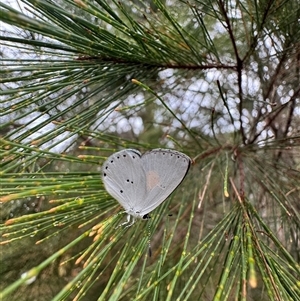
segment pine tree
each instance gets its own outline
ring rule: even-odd
[[[1,45],[1,154],[1,263],[0,278],[1,300],[245,300],[300,300],[300,155],[300,25],[300,4],[298,0],[260,1],[192,1],[24,0],[13,5],[0,1],[2,26]],[[167,200],[152,212],[149,221],[139,220],[130,228],[117,227],[124,219],[123,209],[104,189],[100,174],[102,164],[111,153],[124,148],[134,148],[143,152],[155,148],[171,148],[187,153],[194,161],[185,180]],[[151,244],[152,257],[147,251]]]

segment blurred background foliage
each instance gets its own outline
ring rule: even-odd
[[[1,103],[0,141],[1,145],[1,261],[0,278],[1,300],[300,300],[300,94],[300,4],[298,0],[262,1],[192,1],[26,0],[22,1],[1,1]],[[152,212],[150,220],[137,222],[131,228],[116,228],[125,217],[120,206],[105,192],[100,177],[101,164],[112,152],[125,148],[136,148],[143,151],[157,147],[177,149],[193,158],[193,165],[185,180],[169,199]],[[152,257],[147,252],[151,244]]]

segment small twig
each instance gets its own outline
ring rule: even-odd
[[[203,190],[201,194],[201,196],[199,191],[199,200],[198,209],[200,209],[203,200],[210,180],[212,171],[215,161],[213,161],[213,162],[210,169],[206,179],[206,182],[203,188]]]
[[[212,108],[211,113],[211,125],[213,136],[218,145],[221,146],[221,145],[218,140],[215,133],[214,126],[214,120],[215,108]]]
[[[232,124],[234,127],[234,120],[229,108],[227,102],[224,97],[220,83],[219,79],[218,81],[217,79],[217,84],[221,98],[225,107],[226,107],[228,113]],[[236,132],[234,130],[234,136]]]
[[[241,155],[239,155],[237,159],[238,159],[238,166],[240,174],[240,192],[242,200],[244,200],[245,194],[244,184],[245,182],[245,177],[243,161],[241,157]]]
[[[243,202],[244,203],[238,191],[237,187],[236,187],[232,178],[233,177],[228,178],[230,179],[230,182],[237,197],[239,201],[242,206],[243,208],[244,206]]]

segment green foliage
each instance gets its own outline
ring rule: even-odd
[[[232,300],[300,300],[300,201],[300,88],[299,57],[300,53],[299,0],[265,1],[143,1],[23,0],[16,8],[0,1],[3,28],[0,78],[1,212],[1,246],[0,295],[3,300]],[[193,157],[193,165],[185,180],[169,199],[151,213],[151,220],[137,222],[130,228],[117,227],[124,219],[123,208],[105,192],[100,176],[101,165],[110,153],[123,148],[137,148],[142,151],[157,147],[175,148]]]

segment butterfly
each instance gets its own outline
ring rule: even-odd
[[[177,151],[165,149],[154,149],[142,154],[138,151],[133,149],[125,149],[111,155],[104,163],[102,167],[102,179],[107,192],[119,202],[127,214],[127,221],[121,225],[130,223],[128,226],[132,225],[136,218],[149,218],[148,214],[161,204],[178,186],[184,179],[189,169],[192,160],[186,155]],[[130,222],[132,216],[132,222]]]

